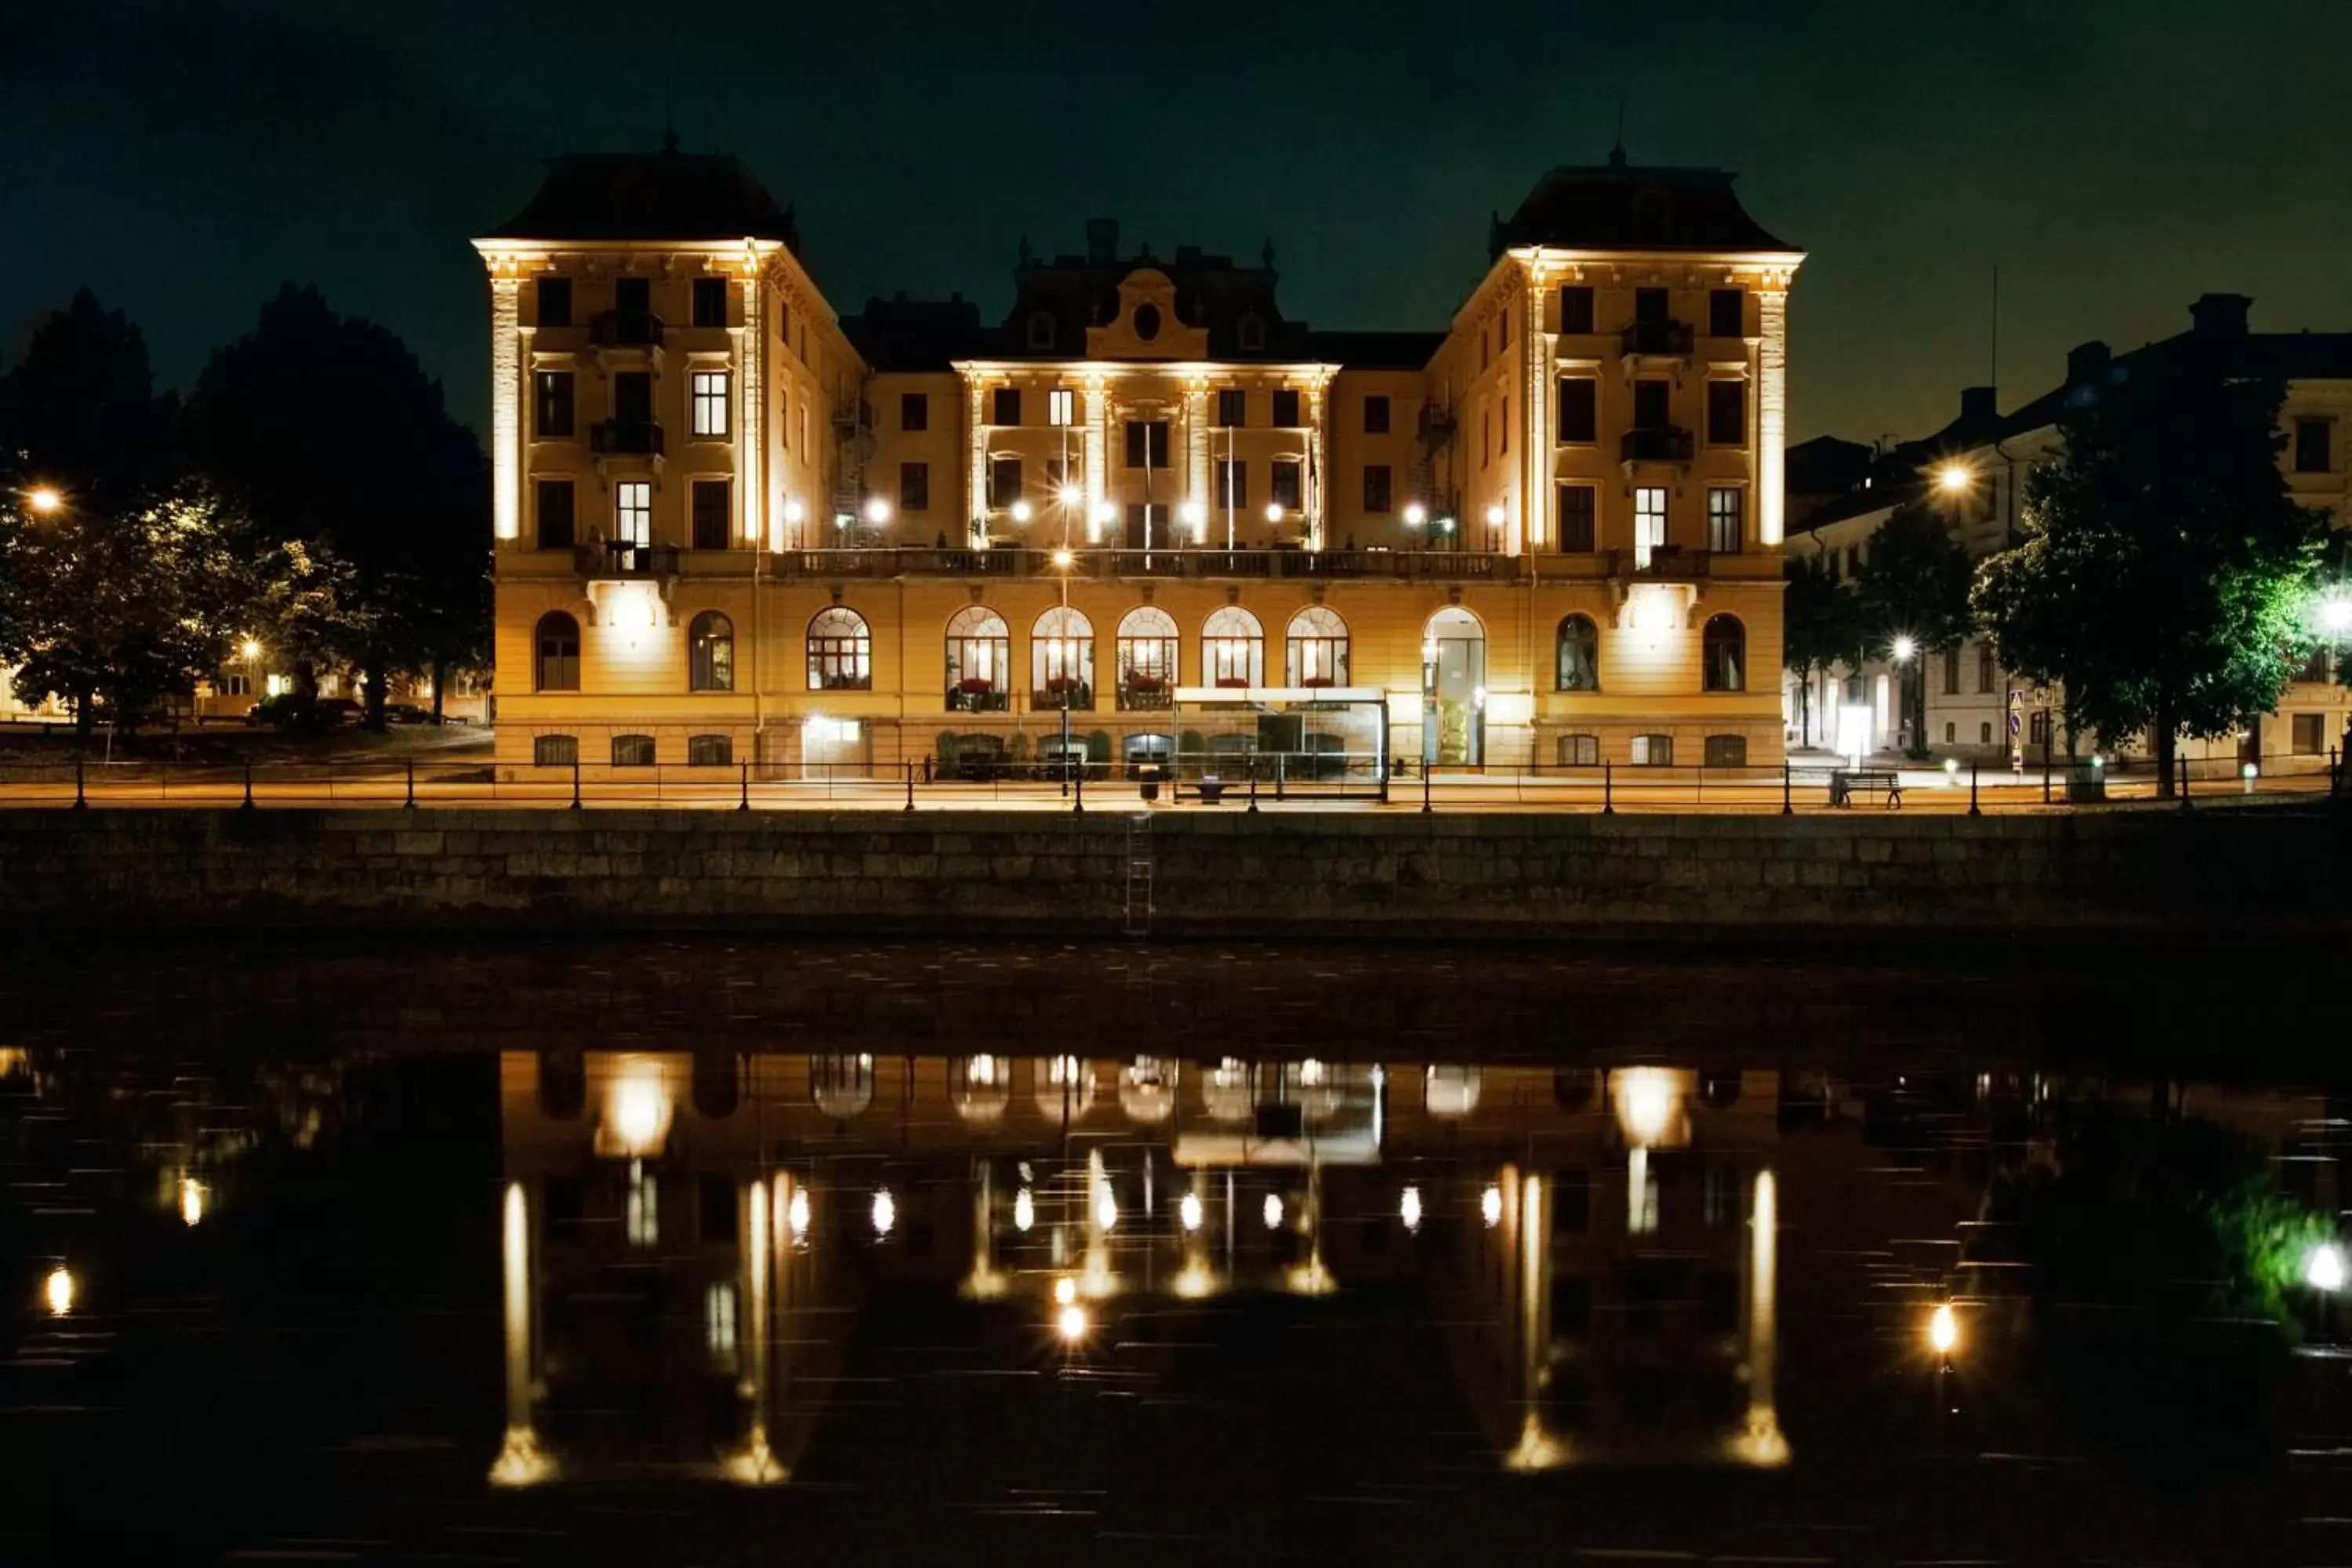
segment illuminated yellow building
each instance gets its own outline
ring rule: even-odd
[[[1080,756],[1098,767],[1307,751],[1337,771],[1376,773],[1393,758],[1444,767],[1777,763],[1787,293],[1802,256],[1748,219],[1724,173],[1609,164],[1552,170],[1490,237],[1488,270],[1444,332],[1318,332],[1281,314],[1271,245],[1253,265],[1185,247],[1122,250],[1116,223],[1090,222],[1084,252],[1044,258],[1023,242],[1011,310],[992,324],[968,301],[877,300],[838,319],[803,265],[793,218],[734,160],[675,151],[557,160],[530,205],[478,245],[491,278],[499,753],[504,767],[803,766],[848,773]]]

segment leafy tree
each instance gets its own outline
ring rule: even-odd
[[[63,310],[52,312],[28,339],[24,358],[0,378],[0,479],[13,494],[37,486],[55,487],[79,513],[130,511],[149,504],[174,478],[173,399],[156,396],[144,338],[121,311],[110,311],[85,288]]]
[[[263,308],[255,331],[214,353],[192,396],[188,423],[195,458],[251,517],[263,537],[282,545],[301,544],[310,560],[345,563],[348,605],[314,622],[336,658],[365,671],[369,721],[380,725],[390,677],[399,673],[433,675],[436,710],[451,668],[480,659],[488,645],[489,541],[488,464],[473,434],[446,413],[442,392],[396,335],[377,324],[335,313],[315,289],[287,287]]]
[[[1942,521],[1925,505],[1899,507],[1874,535],[1855,579],[1856,606],[1866,638],[1875,650],[1891,655],[1897,637],[1909,637],[1914,651],[1902,672],[1903,699],[1915,757],[1926,756],[1925,674],[1928,656],[1953,652],[1973,627],[1969,601],[1971,569],[1966,552],[1950,535]]]
[[[295,721],[304,724],[315,719],[320,669],[337,661],[347,648],[364,646],[374,634],[373,611],[358,588],[356,570],[324,545],[299,540],[258,548],[247,571],[248,628],[291,672]]]
[[[1783,665],[1800,678],[1801,742],[1811,744],[1811,700],[1814,678],[1830,673],[1840,660],[1859,668],[1862,641],[1854,590],[1832,578],[1822,558],[1790,555],[1785,562]]]
[[[2063,449],[2030,479],[2028,538],[1982,566],[1972,597],[2005,665],[2039,682],[2063,685],[2069,728],[2088,727],[2111,742],[2152,731],[2163,792],[2171,793],[2178,737],[2225,735],[2273,707],[2302,656],[2301,611],[2326,542],[2325,518],[2294,505],[2280,468],[2282,383],[2231,377],[2215,358],[2196,354],[2119,382],[2102,399],[2066,410],[2060,421]]]
[[[247,577],[238,560],[236,531],[217,498],[189,484],[121,513],[76,503],[50,517],[19,522],[8,541],[12,613],[0,635],[0,656],[16,665],[16,688],[28,697],[58,696],[72,705],[78,735],[86,740],[101,709],[121,729],[136,728],[217,668],[244,622]]]

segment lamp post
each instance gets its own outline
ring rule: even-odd
[[[1906,752],[1924,751],[1924,699],[1916,705],[1920,710],[1914,714],[1913,682],[1923,665],[1916,639],[1907,634],[1897,634],[1892,640],[1890,651],[1892,660],[1900,673],[1903,711],[1902,725],[1908,726],[1916,719],[1917,729],[1912,732],[1910,745],[1906,748]]]
[[[1057,626],[1061,657],[1056,659],[1061,687],[1059,694],[1061,742],[1057,770],[1063,795],[1066,797],[1069,790],[1070,750],[1070,708],[1072,675],[1069,667],[1070,638],[1067,626],[1069,574],[1076,557],[1068,548],[1053,551],[1050,560],[1059,578],[1062,617]]]

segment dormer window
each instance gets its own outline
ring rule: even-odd
[[[1157,338],[1161,328],[1161,313],[1157,306],[1150,303],[1137,305],[1133,312],[1132,322],[1135,334],[1139,341],[1150,342]]]
[[[1240,349],[1245,352],[1262,352],[1265,346],[1265,324],[1263,319],[1255,313],[1242,315],[1237,323],[1237,342]]]
[[[1031,313],[1026,323],[1026,343],[1029,350],[1051,352],[1055,346],[1055,321],[1050,312],[1040,310]]]

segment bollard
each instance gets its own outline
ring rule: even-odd
[[[1084,785],[1087,763],[1081,763],[1076,768],[1074,796],[1075,800],[1073,815],[1083,815],[1086,809],[1084,804]]]
[[[416,809],[415,770],[414,760],[410,758],[405,764],[405,809],[412,810]]]
[[[1613,763],[1604,760],[1604,795],[1603,815],[1613,815]]]
[[[1979,800],[1979,766],[1973,762],[1970,768],[1970,800],[1968,816],[1978,816],[1981,815]]]
[[[738,811],[746,813],[751,809],[749,796],[749,763],[740,763],[740,781]]]
[[[1431,768],[1425,758],[1422,766],[1422,774],[1423,781],[1423,803],[1422,808],[1423,814],[1430,814],[1433,809],[1431,793]]]
[[[904,811],[909,813],[915,811],[914,775],[914,764],[910,762],[904,764],[906,774],[906,798]]]
[[[255,810],[253,788],[252,763],[248,758],[243,764],[243,796],[240,810]]]
[[[580,767],[576,755],[572,766],[572,797],[569,809],[577,810],[583,809]]]
[[[1786,816],[1793,814],[1792,799],[1792,779],[1790,764],[1784,760],[1783,772],[1783,804],[1781,815]]]
[[[86,765],[84,760],[78,757],[76,761],[76,797],[74,803],[74,809],[87,809],[85,770]]]
[[[2177,763],[2180,799],[2180,808],[2185,811],[2191,809],[2190,773],[2188,758],[2177,756]]]
[[[1257,770],[1254,759],[1250,773],[1250,788],[1247,813],[1253,815],[1257,814],[1259,809],[1257,800]]]

